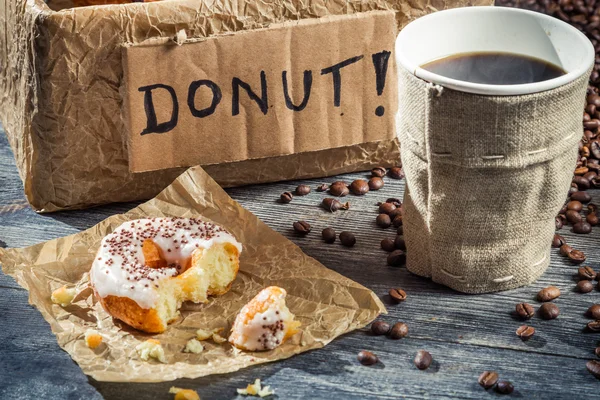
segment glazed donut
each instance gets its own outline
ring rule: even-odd
[[[242,246],[231,234],[221,227],[199,219],[169,218],[152,218],[126,222],[103,238],[90,272],[90,281],[97,299],[109,314],[135,328],[150,333],[159,333],[166,330],[168,324],[177,318],[182,302],[187,301],[198,303],[208,302],[208,295],[221,295],[228,291],[237,274]]]
[[[261,351],[274,349],[280,345],[287,339],[297,333],[301,322],[294,321],[294,316],[285,304],[286,291],[281,287],[272,286],[264,289],[243,307],[235,319],[229,341],[233,345],[241,350],[252,351]]]

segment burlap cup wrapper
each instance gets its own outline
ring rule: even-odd
[[[122,215],[116,215],[83,232],[21,249],[0,249],[0,258],[3,270],[29,291],[29,300],[48,322],[60,345],[79,365],[85,373],[100,381],[154,382],[231,372],[252,365],[283,359],[302,352],[322,347],[338,336],[366,325],[386,308],[372,291],[328,269],[280,234],[274,231],[228,196],[201,168],[197,167],[187,171],[155,198]],[[146,335],[112,319],[95,299],[88,283],[88,272],[102,238],[126,220],[150,217],[199,217],[219,224],[231,232],[243,245],[239,273],[230,291],[223,296],[213,297],[206,305],[187,303],[182,308],[182,318],[173,324],[161,335]],[[274,350],[265,352],[242,352],[227,344],[204,342],[205,350],[200,354],[183,353],[186,342],[194,337],[197,329],[226,328],[222,335],[227,336],[234,319],[241,308],[262,289],[275,284],[287,290],[287,305],[302,324],[301,332]],[[151,337],[159,339],[165,350],[167,363],[141,361],[135,350],[136,345]],[[51,302],[51,292],[65,284],[77,288],[77,294],[72,304],[64,308]],[[88,328],[96,329],[104,336],[104,343],[94,351],[84,344],[84,334]]]
[[[549,264],[551,243],[555,229],[554,218],[564,203],[576,163],[579,142],[581,135],[581,116],[590,71],[569,84],[544,92],[518,96],[486,96],[459,92],[426,82],[399,68],[399,109],[397,127],[401,143],[401,155],[406,176],[404,232],[407,248],[407,268],[412,272],[465,293],[482,293],[510,289],[531,283],[543,273]]]

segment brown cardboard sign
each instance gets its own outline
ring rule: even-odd
[[[125,47],[123,51],[124,69],[124,112],[128,135],[129,168],[132,173],[200,164],[205,165],[301,153],[394,138],[394,117],[397,107],[397,76],[392,53],[397,30],[394,11],[373,11],[358,14],[328,17],[273,25],[268,28],[211,37],[178,45],[172,42],[156,41]]]

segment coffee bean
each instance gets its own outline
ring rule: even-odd
[[[586,98],[588,104],[592,104],[596,106],[596,107],[600,107],[600,96],[599,96],[595,94],[591,94],[587,96],[587,100]]]
[[[376,219],[376,223],[379,227],[383,228],[387,228],[390,227],[392,222],[388,214],[379,214]]]
[[[396,235],[403,235],[404,231],[403,233],[403,226],[399,226],[397,229],[396,233],[398,234]]]
[[[580,211],[584,208],[583,207],[582,203],[578,201],[573,200],[567,203],[567,209],[569,210]]]
[[[588,214],[586,218],[586,222],[591,226],[597,226],[599,222],[599,218],[598,217],[595,213],[590,213],[592,214]]]
[[[589,372],[597,378],[600,379],[600,362],[595,360],[591,360],[586,363],[586,367]]]
[[[369,189],[375,191],[380,189],[384,187],[384,182],[382,178],[377,177],[373,177],[369,179],[368,184]]]
[[[293,223],[293,227],[296,232],[303,235],[307,234],[311,231],[311,227],[310,224],[305,221],[298,221]]]
[[[496,371],[485,371],[480,374],[480,375],[478,379],[478,383],[485,389],[489,389],[494,386],[497,382],[499,377]]]
[[[587,280],[583,279],[585,280],[580,280],[577,284],[577,290],[581,293],[588,293],[592,291],[594,287],[593,283],[591,281]]]
[[[552,242],[552,247],[557,248],[561,246],[567,242],[565,240],[561,235],[555,234]]]
[[[403,251],[406,252],[406,246],[404,238],[402,236],[398,235],[395,240],[394,242],[394,246],[398,249]]]
[[[597,357],[600,357],[600,347],[596,347],[595,351],[594,352]]]
[[[583,191],[577,191],[570,196],[571,200],[575,200],[579,201],[583,203],[588,203],[590,200],[591,202],[591,197],[587,192]]]
[[[563,226],[563,224],[562,219],[558,216],[556,217],[555,218],[555,228],[556,230],[560,230]]]
[[[321,204],[324,209],[328,211],[333,212],[337,211],[341,209],[347,210],[350,208],[350,204],[347,202],[343,204],[339,200],[332,198],[326,198],[324,199],[323,199]]]
[[[559,297],[561,293],[559,288],[554,286],[548,286],[538,292],[537,297],[539,301],[544,302],[550,301],[555,299]]]
[[[391,203],[395,205],[396,207],[400,207],[402,204],[402,202],[397,198],[388,198],[387,200],[386,198],[386,203]]]
[[[388,255],[387,260],[387,264],[390,266],[398,267],[404,265],[406,262],[406,254],[401,250],[395,250]]]
[[[397,217],[402,217],[403,215],[402,209],[398,207],[397,208],[388,214],[392,220],[392,221]]]
[[[569,221],[567,221],[567,216],[564,214],[558,214],[558,218],[560,218],[560,222],[565,226]]]
[[[379,213],[386,214],[390,215],[389,214],[396,209],[396,206],[394,204],[390,203],[382,203],[379,207]]]
[[[533,317],[534,313],[534,307],[527,303],[518,303],[515,308],[516,308],[516,312],[519,317],[523,319],[529,319]]]
[[[401,167],[392,167],[388,172],[388,174],[391,178],[396,179],[401,179],[405,176],[403,171]]]
[[[586,258],[585,254],[581,251],[573,249],[568,255],[568,257],[573,263],[578,264],[583,263],[586,259]]]
[[[565,214],[568,209],[567,206],[567,204],[564,204],[561,208],[558,214],[560,215],[561,214]]]
[[[592,227],[588,222],[582,221],[573,225],[573,232],[579,234],[587,234],[591,233],[592,229]]]
[[[600,304],[594,304],[587,309],[586,315],[597,320],[600,320]]]
[[[386,335],[390,330],[390,325],[384,321],[378,320],[371,324],[371,332],[375,335]]]
[[[371,170],[371,174],[373,177],[377,177],[381,178],[381,177],[385,176],[386,172],[387,172],[386,168],[379,166],[377,167],[376,167]]]
[[[587,325],[588,330],[595,332],[600,332],[600,320],[593,320],[595,321],[590,321]]]
[[[360,179],[355,179],[351,184],[349,188],[351,192],[355,195],[363,195],[369,192],[369,186],[367,182],[367,181]]]
[[[342,181],[337,181],[330,185],[329,189],[329,193],[334,196],[341,197],[346,196],[349,192],[349,190],[346,183]]]
[[[594,280],[596,276],[596,272],[589,266],[586,266],[578,268],[578,274],[579,278],[589,280]]]
[[[405,301],[407,297],[407,295],[405,291],[399,288],[392,288],[394,289],[390,289],[389,294],[393,301],[397,303],[399,303]]]
[[[568,191],[568,197],[569,197],[574,193],[580,190],[577,186],[576,184],[571,184],[575,186],[571,186]]]
[[[280,195],[280,201],[285,204],[289,203],[292,201],[293,197],[292,193],[290,192],[285,192]]]
[[[380,242],[381,247],[384,251],[391,252],[395,250],[395,245],[394,240],[389,238],[385,238]]]
[[[510,394],[514,391],[514,387],[512,383],[508,381],[499,381],[496,386],[495,390],[500,394]]]
[[[330,227],[323,229],[322,233],[322,237],[325,242],[330,244],[335,242],[336,238],[336,233],[334,229]]]
[[[572,224],[576,224],[582,221],[582,217],[580,213],[578,211],[572,210],[567,210],[566,214],[565,215],[567,219],[568,222]]]
[[[590,146],[590,150],[592,154],[596,159],[600,159],[600,142],[597,141],[593,141]]]
[[[408,334],[408,325],[402,322],[396,322],[392,327],[390,331],[388,336],[392,339],[397,340],[406,337]]]
[[[527,325],[522,325],[516,330],[516,334],[524,341],[526,341],[530,339],[534,334],[536,330],[532,327]]]
[[[348,247],[352,247],[356,244],[356,239],[353,233],[346,231],[342,231],[339,236],[340,241],[344,246]]]
[[[323,192],[327,190],[328,190],[328,185],[324,183],[320,185],[316,188],[317,193],[318,192]]]
[[[392,222],[393,226],[397,228],[403,225],[403,217],[402,215],[398,215],[394,217]]]
[[[598,209],[597,205],[593,203],[589,203],[587,206],[588,213],[592,214],[596,214],[598,210]]]
[[[432,355],[428,352],[423,350],[419,350],[416,355],[414,359],[414,365],[420,370],[424,370],[428,368],[431,364],[432,360]]]
[[[376,355],[371,352],[362,350],[364,351],[359,352],[357,357],[359,362],[363,365],[372,365],[378,362],[378,359]]]
[[[589,180],[581,176],[575,176],[574,178],[573,176],[573,181],[576,185],[577,190],[580,191],[588,190],[589,189],[591,185]]]
[[[307,185],[303,184],[297,186],[296,191],[295,190],[296,195],[303,196],[307,195],[311,192],[311,188]]]
[[[559,316],[560,312],[559,307],[552,303],[545,303],[541,305],[539,309],[539,313],[541,318],[547,320],[551,320],[556,318]],[[585,281],[588,282],[589,284],[589,281]]]
[[[560,246],[560,254],[564,256],[568,256],[571,251],[573,251],[573,248],[567,244],[566,243]]]

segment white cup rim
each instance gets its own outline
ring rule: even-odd
[[[463,92],[487,95],[519,95],[536,93],[554,89],[576,80],[588,71],[595,62],[595,50],[589,39],[579,30],[565,22],[544,14],[522,9],[504,7],[482,6],[449,9],[428,14],[413,21],[400,31],[396,43],[396,59],[399,65],[417,77],[429,82]],[[498,12],[520,14],[530,14],[536,18],[550,20],[555,23],[564,24],[563,28],[571,31],[580,39],[586,55],[587,63],[581,65],[565,74],[555,78],[539,82],[514,85],[495,85],[475,83],[457,80],[439,75],[422,68],[413,61],[399,48],[403,39],[411,33],[411,26],[433,22],[436,18],[445,17],[450,18],[454,15],[461,13],[490,13]]]

